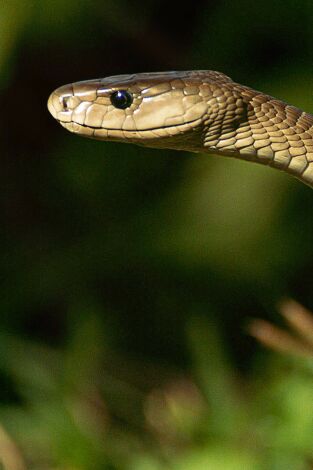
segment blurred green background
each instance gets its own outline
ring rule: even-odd
[[[313,309],[313,191],[292,178],[270,169],[230,159],[86,140],[64,131],[49,115],[45,105],[50,92],[64,83],[124,73],[166,70],[210,69],[222,71],[236,80],[313,112],[313,1],[203,1],[183,6],[181,1],[71,0],[2,0],[0,7],[0,56],[2,232],[0,351],[0,460],[5,470],[259,470],[306,470],[313,469],[313,363],[264,351],[246,332],[248,321],[255,316],[280,324],[276,306],[283,297],[292,297]]]

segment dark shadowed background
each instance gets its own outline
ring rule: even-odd
[[[197,1],[183,6],[182,1],[104,1],[66,0],[42,1],[4,0],[0,5],[0,144],[2,193],[0,363],[0,460],[5,470],[37,469],[175,470],[235,470],[239,469],[310,470],[313,464],[313,378],[304,364],[266,352],[247,333],[247,324],[253,316],[281,324],[276,304],[288,296],[313,309],[313,191],[292,178],[271,169],[230,159],[86,140],[68,133],[53,120],[45,106],[52,90],[69,82],[126,73],[172,70],[207,69],[220,70],[238,81],[313,112],[313,3],[309,1]]]

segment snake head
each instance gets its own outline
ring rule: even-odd
[[[199,71],[195,72],[176,72],[146,73],[134,75],[123,75],[75,83],[63,86],[54,91],[48,99],[48,108],[53,117],[59,121],[61,125],[73,133],[100,140],[130,142],[150,147],[172,148],[196,151],[201,151],[203,144],[202,136],[205,123],[209,123],[212,117],[213,106],[209,102],[214,101],[215,107],[219,107],[219,96],[225,96],[219,90],[222,83],[230,81],[228,77],[217,72]]]

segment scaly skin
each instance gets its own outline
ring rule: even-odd
[[[67,129],[80,135],[101,140],[129,142],[150,147],[169,148],[229,156],[264,164],[274,167],[292,174],[313,188],[313,116],[272,97],[236,83],[222,73],[210,71],[188,71],[186,72],[169,72],[114,76],[102,79],[79,82],[61,87],[51,94],[48,103],[49,112]],[[110,99],[111,94],[118,90],[126,90],[134,97],[131,106],[125,109],[118,109],[113,106]]]

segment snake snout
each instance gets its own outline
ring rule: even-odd
[[[72,102],[74,97],[73,92],[72,85],[66,85],[59,88],[53,92],[50,96],[48,100],[48,109],[54,118],[60,121],[67,122],[71,121],[71,114],[76,104]]]

